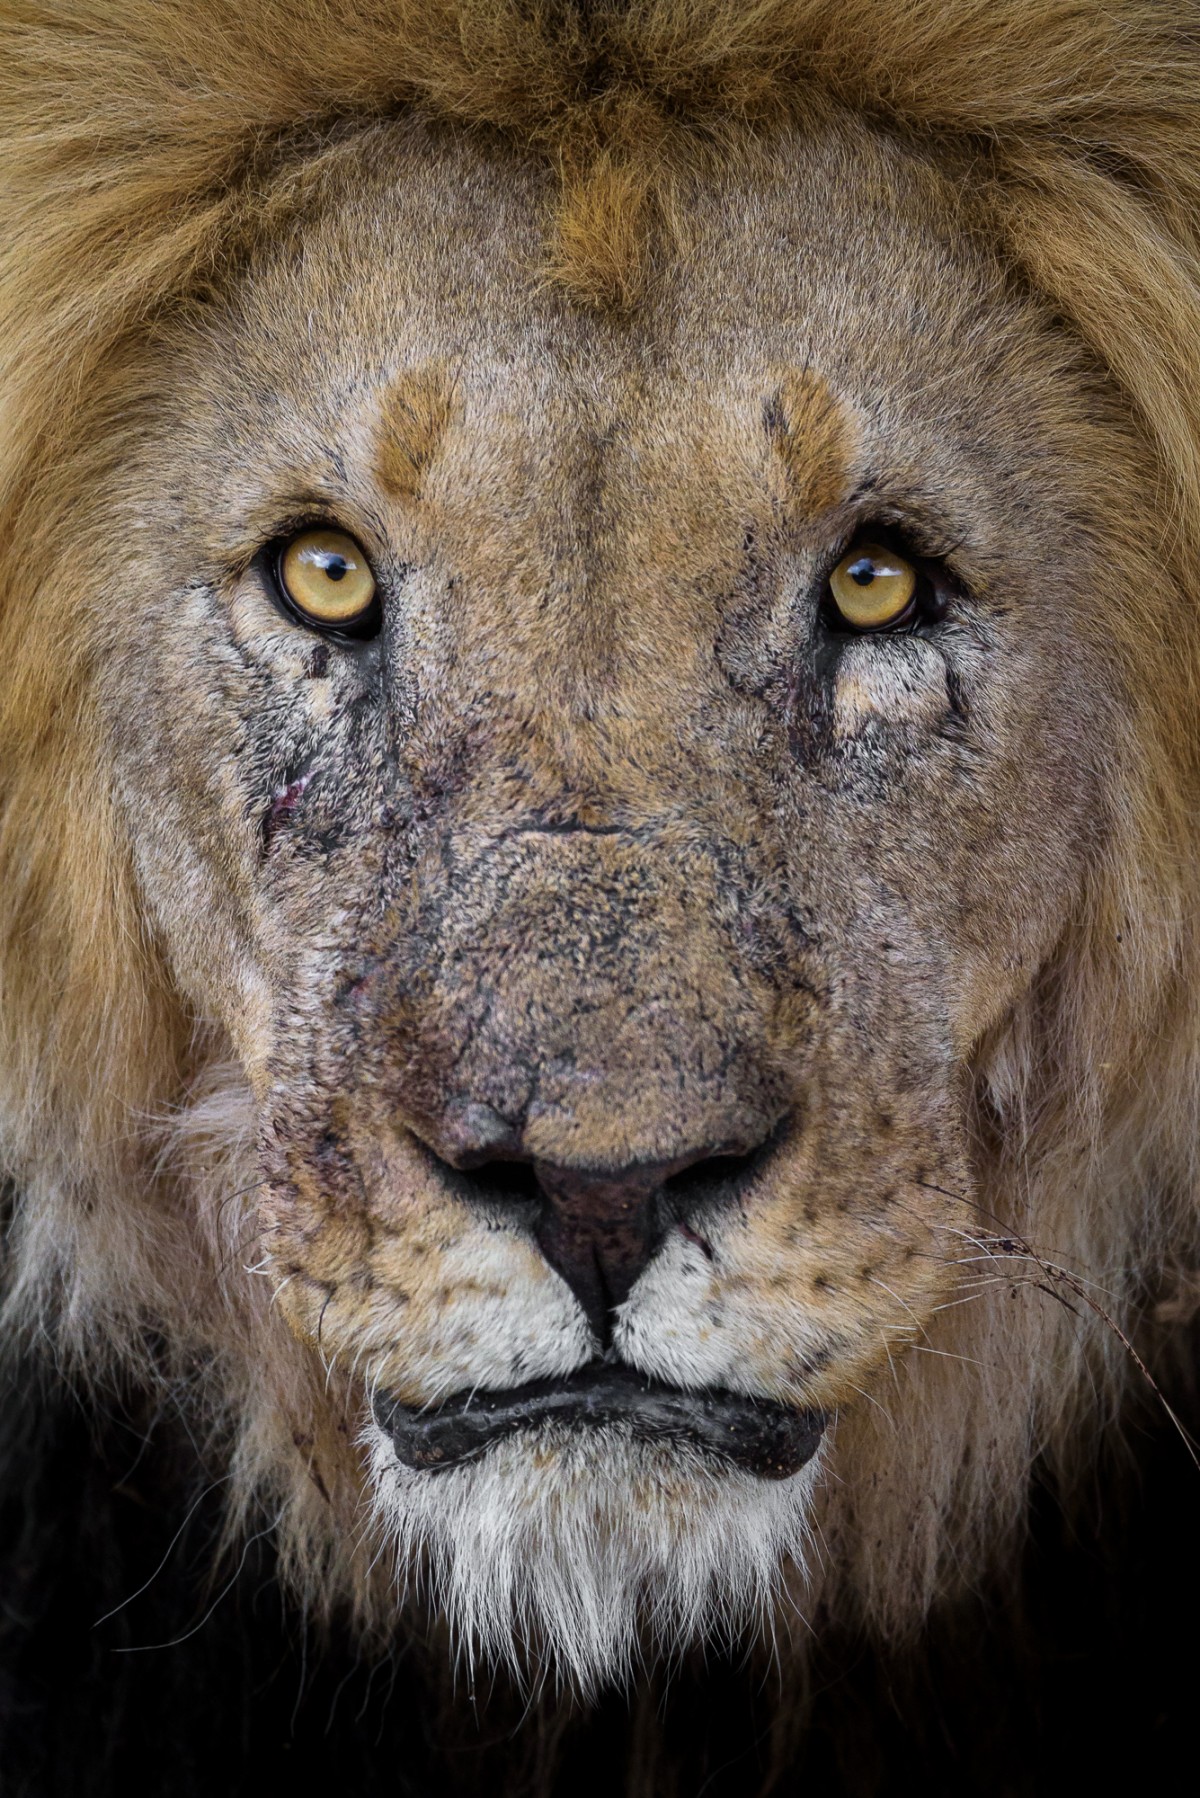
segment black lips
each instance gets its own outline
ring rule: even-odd
[[[479,1391],[454,1395],[435,1409],[412,1408],[381,1395],[374,1402],[375,1419],[391,1438],[398,1458],[413,1469],[434,1470],[453,1466],[476,1457],[498,1438],[550,1422],[589,1427],[622,1424],[644,1439],[683,1441],[763,1478],[782,1479],[795,1474],[814,1454],[827,1421],[822,1414],[720,1390],[685,1391],[660,1384],[629,1367],[595,1362],[570,1375],[497,1391]]]

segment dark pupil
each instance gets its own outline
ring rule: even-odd
[[[324,569],[329,579],[336,582],[341,580],[348,571],[349,565],[346,559],[338,554],[333,554],[324,562]]]
[[[875,566],[871,558],[861,558],[852,564],[848,571],[851,578],[859,585],[864,587],[871,584],[876,574]]]

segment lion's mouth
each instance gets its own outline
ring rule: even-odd
[[[550,1423],[593,1428],[620,1424],[644,1439],[681,1441],[765,1479],[783,1479],[794,1475],[814,1455],[827,1421],[821,1413],[722,1390],[689,1391],[664,1385],[627,1366],[596,1361],[569,1375],[501,1390],[456,1393],[435,1408],[415,1408],[381,1396],[373,1404],[377,1423],[390,1437],[399,1460],[419,1471],[445,1469],[475,1458],[501,1437]]]

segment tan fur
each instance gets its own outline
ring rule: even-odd
[[[1039,0],[653,0],[632,8],[473,1],[4,0],[0,110],[0,496],[7,569],[0,607],[0,1169],[19,1191],[7,1327],[46,1334],[77,1368],[189,1377],[235,1474],[235,1517],[267,1502],[297,1580],[390,1628],[392,1589],[358,1435],[371,1382],[421,1402],[453,1389],[518,1288],[546,1299],[552,1280],[527,1242],[485,1266],[412,1144],[444,1130],[454,1080],[501,1083],[561,1032],[598,1080],[534,1120],[539,1156],[666,1156],[694,1113],[772,1116],[804,1089],[816,1120],[717,1276],[696,1264],[716,1344],[736,1333],[743,1388],[837,1409],[836,1478],[818,1501],[824,1568],[798,1591],[896,1630],[1013,1540],[1036,1455],[1068,1473],[1130,1375],[1105,1324],[1046,1299],[1044,1261],[1078,1270],[1133,1333],[1149,1293],[1196,1254],[1198,808],[1200,804],[1200,18],[1194,6]],[[973,539],[957,555],[993,634],[971,640],[980,742],[1003,769],[960,835],[955,783],[896,782],[887,808],[819,833],[826,789],[811,794],[813,913],[838,950],[802,981],[777,945],[791,842],[767,772],[818,765],[829,744],[869,760],[880,721],[933,755],[956,728],[920,645],[846,668],[831,711],[781,726],[791,558],[853,525],[850,489],[874,443],[900,495],[930,480]],[[405,651],[425,682],[400,735],[362,760],[380,782],[399,756],[429,836],[403,888],[375,880],[398,824],[352,794],[308,859],[285,839],[266,872],[254,823],[301,736],[349,730],[364,690],[264,609],[247,571],[287,496],[329,491],[349,460],[353,526],[387,566],[423,571]],[[525,898],[506,914],[482,875],[496,832],[528,822],[582,833],[517,867]],[[248,772],[212,722],[232,705],[246,729],[282,691],[278,765]],[[723,935],[730,890],[706,856],[710,837],[744,856],[746,938]],[[822,367],[792,355],[788,305],[809,278]],[[598,920],[617,893],[637,954],[611,970]],[[822,242],[791,275],[760,246]],[[391,329],[423,334],[420,364],[393,356]],[[809,211],[800,166],[841,211]],[[145,1365],[147,1328],[168,1341],[166,1369]],[[473,965],[497,1004],[475,1017]],[[443,889],[439,842],[463,877]],[[650,878],[631,843],[658,845]]]
[[[394,383],[383,406],[376,476],[384,490],[395,497],[414,499],[419,498],[427,469],[434,458],[453,413],[453,391],[451,379],[445,369],[435,368],[407,372]]]
[[[770,425],[786,475],[788,508],[797,520],[805,520],[826,511],[846,496],[853,457],[854,435],[852,426],[823,380],[809,370],[789,370],[784,373],[770,411]]]

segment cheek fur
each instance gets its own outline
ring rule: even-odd
[[[915,637],[889,638],[861,638],[850,643],[842,653],[837,672],[833,706],[835,735],[843,742],[861,735],[872,723],[902,724],[935,730],[952,711],[944,657],[931,643]]]

